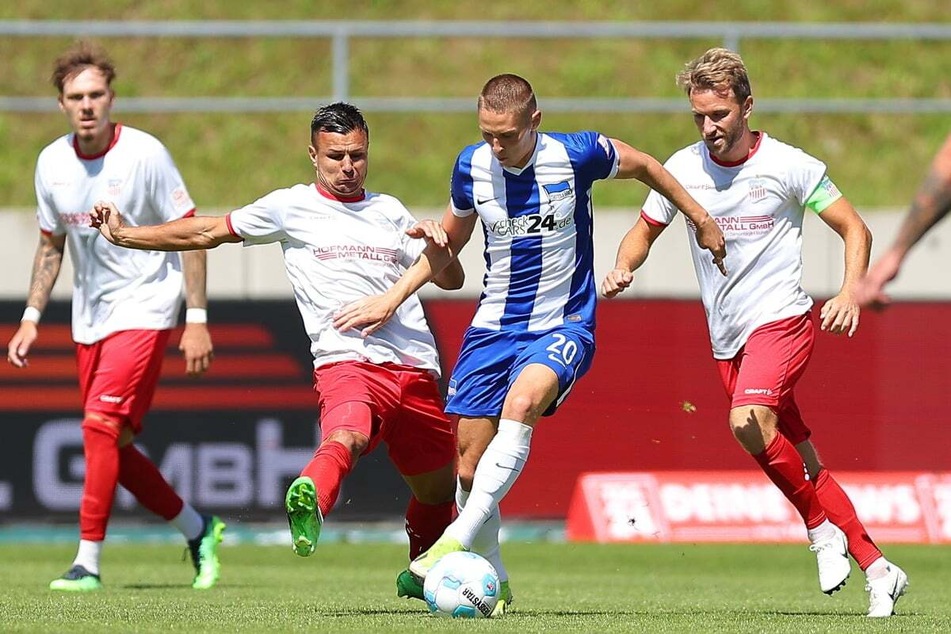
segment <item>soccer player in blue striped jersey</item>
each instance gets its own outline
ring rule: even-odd
[[[441,224],[449,250],[429,247],[388,293],[349,304],[339,312],[335,325],[342,329],[359,328],[366,336],[387,321],[401,302],[428,281],[467,243],[479,217],[485,237],[485,287],[449,384],[447,412],[459,415],[458,516],[432,548],[411,563],[410,572],[421,581],[438,558],[452,551],[471,549],[484,555],[497,567],[502,583],[502,611],[511,599],[506,572],[498,553],[499,503],[517,479],[528,457],[533,428],[542,416],[551,415],[590,366],[594,350],[596,286],[593,279],[592,186],[598,179],[635,178],[668,197],[697,226],[696,239],[724,272],[724,235],[709,215],[654,158],[622,142],[592,131],[569,133],[540,133],[541,116],[531,84],[517,75],[503,74],[488,80],[478,99],[478,119],[483,141],[463,149],[456,162],[451,181],[451,199]],[[423,232],[426,223],[413,229]]]

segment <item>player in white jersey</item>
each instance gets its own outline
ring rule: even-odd
[[[884,293],[884,287],[897,276],[904,261],[912,247],[934,226],[951,211],[951,135],[949,135],[933,159],[928,175],[917,191],[911,206],[891,246],[876,262],[869,270],[867,276],[863,279],[859,293],[859,300],[862,304],[882,308],[890,304],[890,298]]]
[[[211,588],[220,576],[217,550],[225,525],[216,517],[201,515],[177,495],[152,462],[133,445],[133,437],[139,433],[158,380],[166,345],[180,310],[183,277],[187,304],[186,325],[180,343],[189,375],[202,375],[211,361],[212,345],[206,323],[205,254],[178,255],[154,251],[131,253],[108,244],[89,224],[88,207],[104,197],[128,208],[130,222],[139,225],[160,223],[194,213],[194,205],[168,152],[158,140],[144,132],[112,122],[114,66],[103,51],[88,43],[79,43],[56,61],[52,80],[59,92],[59,105],[73,129],[40,152],[35,177],[40,234],[28,300],[21,324],[8,346],[8,361],[18,368],[27,367],[27,357],[38,336],[38,324],[60,270],[63,254],[68,244],[74,268],[72,307],[72,334],[76,343],[83,411],[82,433],[86,467],[80,510],[80,547],[69,572],[49,585],[52,590],[81,591],[101,589],[100,557],[117,483],[129,490],[144,507],[173,524],[186,537],[196,572],[193,588]]]
[[[723,235],[711,218],[656,160],[621,141],[593,132],[539,133],[541,117],[531,85],[520,76],[505,74],[489,79],[480,94],[477,113],[484,142],[465,148],[457,159],[451,182],[451,201],[442,221],[451,251],[456,254],[469,240],[477,219],[481,219],[486,239],[485,288],[450,382],[447,411],[459,415],[459,483],[456,501],[461,513],[430,551],[413,561],[409,571],[422,580],[437,558],[454,550],[473,549],[487,557],[500,573],[502,609],[511,599],[507,573],[499,556],[499,502],[515,482],[527,459],[533,428],[542,416],[551,415],[590,365],[594,349],[594,309],[596,290],[593,278],[592,187],[596,179],[635,178],[665,193],[700,228],[695,235],[700,248],[711,250],[718,265],[723,267]],[[369,298],[347,307],[338,320],[338,328],[362,327],[372,333],[402,301],[444,264],[423,259],[407,273],[403,281],[383,297]]]
[[[430,547],[452,518],[454,487],[455,432],[445,413],[437,383],[440,370],[435,343],[416,295],[399,308],[385,327],[366,337],[354,330],[340,332],[332,325],[339,308],[355,299],[388,290],[425,249],[440,250],[435,241],[446,242],[440,224],[429,221],[418,223],[396,197],[364,191],[368,163],[369,129],[360,111],[350,104],[338,103],[319,108],[312,121],[309,154],[316,173],[315,183],[277,190],[223,217],[190,217],[157,226],[137,227],[123,221],[113,203],[95,205],[93,222],[112,243],[131,248],[172,250],[209,249],[224,243],[243,242],[247,245],[279,242],[314,358],[314,379],[320,413],[321,441],[313,458],[289,488],[285,500],[294,550],[301,557],[313,554],[324,518],[334,507],[342,481],[360,456],[369,453],[382,441],[387,444],[389,456],[413,492],[405,520],[412,558]],[[458,261],[433,280],[444,289],[460,288],[465,278]],[[411,239],[409,232],[427,239]]]
[[[795,400],[794,389],[813,351],[812,299],[801,289],[801,249],[803,216],[807,209],[819,216],[844,241],[845,273],[840,293],[824,304],[819,315],[821,331],[852,336],[860,322],[855,289],[868,264],[871,236],[863,221],[827,176],[824,163],[749,126],[753,103],[747,71],[739,55],[724,49],[712,49],[690,63],[677,79],[688,95],[701,141],[675,153],[665,165],[710,212],[725,233],[730,256],[729,276],[719,276],[698,248],[691,246],[712,343],[723,385],[731,402],[729,423],[737,440],[801,514],[818,561],[820,588],[829,595],[843,586],[850,572],[849,553],[866,573],[870,595],[869,616],[889,616],[908,582],[904,572],[883,557],[857,517],[850,499],[820,461]],[[622,239],[615,267],[602,282],[602,294],[611,298],[628,287],[657,237],[674,219],[674,208],[655,192],[651,192],[634,227]]]

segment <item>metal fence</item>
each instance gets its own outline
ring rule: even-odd
[[[767,22],[577,22],[413,21],[58,21],[0,20],[0,37],[105,37],[254,38],[310,37],[331,39],[332,95],[317,97],[240,97],[122,98],[121,107],[124,112],[264,112],[311,111],[315,101],[350,100],[350,47],[352,38],[406,38],[649,39],[720,39],[724,47],[739,50],[743,40],[758,39],[817,40],[912,40],[951,41],[951,24],[935,23],[795,23]],[[862,113],[951,113],[951,98],[837,98],[833,99],[758,99],[757,108],[759,112]],[[681,98],[610,98],[566,97],[544,100],[547,112],[636,112],[649,113],[682,112],[686,107]],[[370,112],[469,112],[472,108],[472,98],[360,97],[361,109]],[[56,110],[56,104],[47,97],[22,97],[0,96],[0,112],[39,112]]]

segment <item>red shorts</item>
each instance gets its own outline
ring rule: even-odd
[[[84,412],[96,412],[127,422],[137,435],[141,430],[141,421],[150,406],[160,374],[165,349],[170,336],[171,330],[131,330],[117,332],[94,344],[76,344],[80,386]]]
[[[794,386],[804,372],[813,351],[815,334],[810,312],[800,316],[775,321],[759,327],[752,333],[744,346],[734,359],[717,361],[721,379],[733,408],[749,405],[767,406],[777,413],[780,430],[792,444],[797,444],[809,438],[811,432],[803,421],[794,396]]]
[[[435,378],[427,371],[407,366],[349,361],[321,367],[314,371],[314,386],[319,398],[321,431],[324,438],[338,430],[355,431],[368,436],[369,444],[363,455],[370,453],[382,440],[387,444],[390,459],[402,475],[411,476],[433,471],[451,463],[456,456],[455,428],[443,409],[443,402]],[[370,418],[340,415],[346,408],[335,414],[335,408],[353,402],[369,405]]]

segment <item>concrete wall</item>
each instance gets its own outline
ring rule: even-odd
[[[247,247],[228,244],[209,252],[209,295],[211,299],[282,298],[291,296],[278,245]],[[657,242],[648,261],[638,274],[631,297],[697,298],[697,284],[687,249],[687,234],[679,219]],[[890,289],[894,298],[951,300],[951,283],[939,272],[951,269],[951,223],[943,223],[916,247],[901,277]],[[0,233],[4,238],[5,247],[0,259],[0,299],[25,298],[37,239],[37,230],[33,213],[22,210],[0,210]],[[842,279],[842,251],[840,239],[813,215],[808,214],[804,235],[804,287],[815,297],[829,297],[837,291]],[[599,281],[612,266],[619,241],[635,218],[631,211],[601,209],[596,212],[596,274]],[[878,210],[864,215],[875,237],[872,258],[892,240],[905,210]],[[481,232],[477,229],[472,241],[461,254],[468,276],[464,293],[474,297],[480,292],[483,270]],[[54,291],[54,298],[69,298],[72,269],[67,263]],[[459,297],[460,293],[447,293],[431,285],[422,292],[425,297]],[[418,212],[419,217],[438,217],[442,211]],[[220,213],[224,210],[210,210],[205,213]]]

